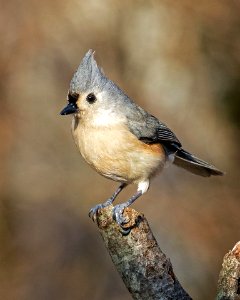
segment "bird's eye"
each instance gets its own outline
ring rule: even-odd
[[[97,99],[95,95],[93,94],[95,93],[91,93],[87,95],[86,100],[91,104],[93,104]]]

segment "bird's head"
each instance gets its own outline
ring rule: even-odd
[[[106,116],[106,112],[116,111],[114,106],[118,105],[123,104],[122,101],[127,97],[122,91],[119,87],[106,77],[103,72],[98,66],[95,60],[93,51],[89,50],[85,55],[81,62],[70,83],[70,86],[67,97],[68,104],[60,113],[61,115],[76,114],[74,115],[89,114],[94,115],[104,112]]]

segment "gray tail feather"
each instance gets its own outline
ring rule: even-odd
[[[208,177],[212,175],[224,175],[224,173],[215,167],[216,166],[211,165],[204,161],[196,157],[183,149],[179,149],[175,154],[174,164],[180,167],[185,169],[194,174],[199,175],[204,177]]]

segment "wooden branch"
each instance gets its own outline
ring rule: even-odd
[[[133,299],[150,300],[189,300],[191,298],[180,284],[173,271],[171,262],[161,250],[156,241],[152,233],[147,221],[143,215],[130,208],[125,209],[124,215],[130,220],[127,225],[131,225],[131,230],[129,234],[124,236],[120,231],[120,228],[112,218],[112,212],[113,206],[110,206],[100,211],[97,218],[97,223],[104,242],[113,262],[122,278]]]
[[[227,253],[224,257],[222,267],[222,269],[220,273],[218,283],[217,300],[240,300],[240,242],[238,242],[234,247],[234,248]]]

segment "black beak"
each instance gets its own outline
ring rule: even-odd
[[[73,103],[68,103],[68,105],[59,113],[62,115],[66,115],[76,113],[78,110],[77,105]]]

